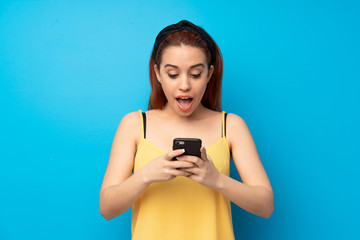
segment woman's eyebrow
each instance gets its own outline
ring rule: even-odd
[[[196,64],[190,67],[190,68],[194,68],[200,66],[205,67],[204,64],[200,63],[198,64]],[[179,67],[171,64],[166,64],[164,67],[164,68],[169,67],[177,68]]]
[[[177,66],[170,64],[166,64],[164,67],[164,68],[168,67],[179,68]]]
[[[194,68],[200,66],[205,67],[204,64],[200,63],[195,65],[194,65],[189,68]]]

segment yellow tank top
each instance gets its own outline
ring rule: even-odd
[[[185,177],[179,176],[169,181],[152,183],[138,199],[132,207],[132,222],[131,227],[133,240],[173,240],[177,239],[182,240],[223,240],[234,239],[230,201],[217,191],[206,187],[192,180]],[[206,148],[208,154],[211,158],[217,170],[229,176],[230,168],[230,153],[227,141],[225,137],[225,112],[223,112],[223,118],[222,138],[216,143]],[[142,129],[143,135],[141,139],[135,156],[134,165],[134,173],[149,162],[154,159],[166,153],[153,145],[144,137],[144,122],[143,120]],[[143,118],[141,110],[139,110],[142,121]]]

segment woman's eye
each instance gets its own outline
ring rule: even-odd
[[[175,79],[178,75],[179,74],[168,74],[169,77]]]
[[[190,75],[194,78],[199,78],[201,75],[201,73],[197,74],[192,74]]]

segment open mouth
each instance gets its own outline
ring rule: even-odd
[[[185,111],[189,110],[192,104],[192,102],[193,98],[187,97],[178,97],[177,99],[176,97],[177,104],[180,109],[184,111]]]

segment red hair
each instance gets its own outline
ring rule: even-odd
[[[162,109],[167,102],[166,96],[165,95],[160,84],[157,79],[155,74],[154,65],[160,66],[161,61],[162,53],[166,47],[171,46],[177,46],[186,45],[201,48],[205,52],[207,59],[209,70],[212,57],[205,41],[198,36],[193,33],[184,31],[180,31],[169,35],[159,45],[155,60],[155,54],[153,49],[150,59],[149,68],[149,73],[151,89],[150,97],[148,107],[148,109]],[[213,64],[214,70],[203,97],[201,103],[207,108],[217,111],[221,111],[221,89],[222,85],[223,63],[221,53],[218,47],[212,38],[215,50],[215,60]]]

